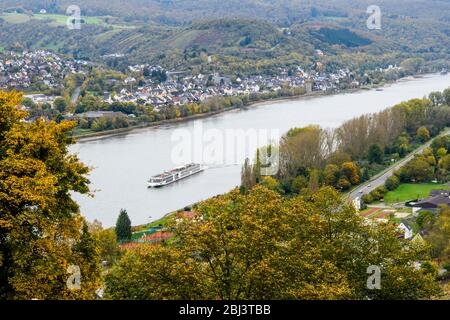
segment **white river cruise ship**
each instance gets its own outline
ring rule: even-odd
[[[169,171],[167,171],[158,175],[151,177],[148,182],[148,186],[152,188],[161,187],[172,183],[203,171],[205,169],[202,165],[198,164],[189,164],[187,165],[181,166]]]

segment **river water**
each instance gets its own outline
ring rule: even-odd
[[[227,133],[241,134],[243,129],[262,137],[256,143],[263,146],[273,135],[282,134],[291,128],[317,124],[323,127],[337,127],[346,120],[359,115],[379,111],[405,100],[422,97],[433,91],[441,91],[450,86],[450,75],[440,75],[436,74],[414,79],[403,79],[380,90],[362,90],[357,92],[326,96],[319,96],[258,104],[245,110],[235,110],[204,119],[137,130],[124,135],[95,140],[81,142],[71,147],[71,151],[77,153],[82,161],[94,169],[90,175],[91,189],[95,191],[95,197],[91,198],[74,193],[74,197],[80,205],[82,214],[89,220],[99,219],[106,227],[114,225],[121,208],[126,208],[134,226],[158,219],[167,213],[191,204],[225,192],[240,184],[240,176],[241,166],[246,156],[254,155],[256,146],[248,142],[244,151],[236,144],[227,144]],[[159,189],[148,189],[146,183],[149,177],[190,161],[205,163],[209,168],[203,172]],[[222,154],[216,144],[221,142],[224,146]],[[199,140],[203,149],[198,149]]]

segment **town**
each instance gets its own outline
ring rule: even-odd
[[[300,66],[278,69],[278,74],[274,76],[260,75],[245,77],[226,77],[214,72],[210,74],[192,74],[186,71],[169,71],[160,66],[145,64],[129,66],[126,74],[115,72],[114,76],[101,79],[102,86],[95,91],[87,90],[82,95],[93,95],[102,107],[92,108],[63,108],[65,118],[84,118],[89,120],[107,117],[127,116],[134,118],[140,114],[118,112],[107,106],[116,103],[123,103],[151,107],[154,112],[164,111],[166,107],[181,106],[191,103],[202,103],[214,97],[237,97],[248,96],[252,102],[263,98],[273,98],[309,94],[313,92],[338,92],[342,90],[360,88],[371,84],[369,74],[358,78],[349,68],[339,69],[332,73],[322,72],[324,66],[318,62],[308,68]],[[25,97],[31,100],[34,105],[47,105],[47,110],[54,109],[53,102],[63,94],[65,82],[69,76],[77,75],[80,79],[88,79],[93,70],[105,70],[105,67],[92,62],[65,58],[53,52],[42,50],[17,52],[12,51],[0,53],[0,89],[25,91]],[[399,72],[400,67],[390,65],[385,68],[373,71],[384,74]],[[66,105],[80,103],[77,95],[70,91],[70,99],[66,98]],[[30,104],[22,106],[30,111]],[[317,55],[323,55],[323,51],[317,50]],[[50,119],[54,113],[45,115]],[[80,88],[71,88],[75,91]]]

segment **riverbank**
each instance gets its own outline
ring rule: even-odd
[[[317,91],[301,95],[281,97],[270,99],[263,99],[252,102],[242,107],[232,107],[217,111],[194,115],[182,118],[165,120],[142,124],[125,128],[104,131],[77,135],[72,135],[79,142],[86,142],[110,138],[110,137],[124,135],[137,132],[150,128],[156,128],[164,125],[182,123],[200,119],[208,118],[220,114],[247,108],[257,107],[263,105],[284,101],[294,101],[328,95],[335,95],[352,93],[365,90],[371,90],[385,88],[399,81],[406,81],[424,77],[428,75],[434,75],[432,74],[424,74],[420,75],[410,76],[391,81],[378,85],[374,85],[355,88],[351,88],[335,92]]]
[[[90,173],[91,188],[97,191],[94,198],[74,194],[74,199],[79,203],[81,212],[90,220],[101,220],[104,226],[112,226],[116,223],[117,214],[122,208],[126,209],[134,225],[143,225],[163,217],[168,213],[228,191],[240,184],[241,164],[245,159],[237,148],[229,165],[225,162],[213,166],[196,176],[160,189],[148,189],[146,182],[149,177],[179,165],[173,159],[174,153],[182,147],[189,148],[188,141],[173,141],[174,131],[182,129],[191,131],[193,122],[173,125],[165,125],[158,128],[142,129],[139,133],[125,134],[119,137],[84,143],[76,143],[70,147],[70,152],[78,155],[79,159],[95,170]],[[369,113],[375,113],[404,101],[425,96],[434,91],[442,91],[449,86],[450,76],[433,75],[411,81],[410,78],[398,82],[380,92],[376,90],[361,90],[357,93],[329,95],[321,97],[302,98],[296,101],[289,100],[278,102],[260,102],[252,105],[269,104],[263,106],[246,110],[237,110],[203,120],[202,126],[203,132],[214,130],[226,133],[226,130],[239,130],[244,129],[262,130],[273,129],[283,133],[294,127],[301,127],[314,124],[327,128],[335,128],[350,119]],[[199,158],[197,162],[210,164],[208,159]],[[253,154],[253,146],[247,148],[246,154]],[[199,157],[208,156],[204,150]],[[205,142],[206,147],[210,146],[210,142]]]
[[[338,93],[313,92],[309,94],[299,95],[297,96],[281,97],[273,99],[265,99],[252,102],[242,107],[233,107],[211,112],[193,115],[188,117],[165,120],[142,124],[125,128],[110,130],[78,135],[72,135],[78,142],[85,142],[109,138],[115,136],[138,132],[141,130],[155,127],[159,127],[164,125],[182,123],[200,119],[207,118],[224,113],[266,104],[289,100],[299,100],[304,98],[308,98],[326,95],[348,93],[358,89],[349,89],[349,91],[342,91]]]

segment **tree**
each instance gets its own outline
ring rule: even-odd
[[[356,214],[352,206],[343,202],[339,193],[331,187],[323,188],[307,195],[289,198],[260,186],[256,186],[244,196],[237,190],[201,203],[196,209],[202,218],[174,223],[172,227],[177,236],[173,245],[142,246],[128,250],[107,275],[105,297],[115,299],[251,299],[425,299],[439,293],[439,284],[427,271],[414,269],[414,261],[423,262],[430,260],[426,248],[396,237],[395,227],[382,224],[368,225]],[[368,290],[367,285],[367,268],[372,265],[378,265],[382,270],[382,284],[380,290]]]
[[[291,186],[290,188],[293,193],[300,194],[303,189],[308,188],[308,181],[306,177],[302,175],[300,175],[298,176],[292,180]]]
[[[446,262],[450,262],[450,244],[449,240],[450,230],[450,211],[448,207],[445,207],[440,210],[437,217],[434,221],[425,239],[431,244],[432,250],[432,256],[437,259],[441,262],[445,261]]]
[[[429,140],[430,139],[430,135],[429,130],[425,127],[421,127],[417,130],[416,135],[417,140],[423,143]]]
[[[442,169],[447,170],[445,171],[450,171],[450,155],[446,155],[440,159],[439,163],[439,167]]]
[[[325,184],[331,186],[336,186],[337,181],[339,177],[340,171],[338,166],[333,164],[330,164],[326,166],[324,170],[324,176]]]
[[[120,248],[117,242],[117,237],[114,228],[103,229],[102,224],[96,220],[92,223],[88,223],[89,231],[96,240],[98,244],[99,248],[99,252],[102,263],[105,262],[110,265],[114,263],[120,253]]]
[[[398,177],[394,175],[393,175],[386,180],[385,185],[387,190],[392,191],[398,188],[400,181]]]
[[[125,209],[121,209],[119,216],[116,223],[115,232],[118,240],[121,241],[127,241],[131,240],[132,234],[131,225],[131,221]]]
[[[63,113],[65,112],[67,107],[67,103],[63,98],[59,97],[55,99],[53,103],[54,107],[61,113]]]
[[[368,151],[368,159],[370,163],[376,163],[381,164],[383,161],[384,153],[380,145],[376,144],[371,144]]]
[[[437,91],[438,92],[432,92],[429,94],[429,98],[433,105],[434,106],[439,106],[443,104],[445,102],[443,94],[441,92]]]
[[[265,176],[262,178],[261,185],[262,185],[269,189],[274,191],[281,192],[281,186],[279,182],[273,177],[271,176]]]
[[[405,182],[411,181],[412,182],[421,182],[430,181],[433,177],[433,169],[429,163],[421,156],[416,156],[413,160],[409,161],[400,171],[400,179]]]
[[[261,178],[261,163],[260,154],[260,150],[258,149],[256,153],[256,158],[255,163],[252,170],[253,175],[253,179],[255,182],[255,184],[258,184],[260,182]]]
[[[246,158],[243,166],[241,172],[241,192],[244,193],[248,192],[256,183],[255,179],[255,175],[253,173],[253,168],[248,158]]]
[[[314,192],[318,190],[320,185],[319,178],[319,171],[315,169],[313,170],[311,170],[310,174],[309,185],[309,189]]]
[[[369,171],[369,169],[368,168],[364,168],[362,171],[361,182],[363,182],[368,181],[371,177]]]
[[[359,184],[360,180],[359,171],[357,166],[356,163],[352,162],[347,162],[343,164],[342,165],[341,169],[341,173],[352,185],[356,185]]]
[[[448,88],[443,91],[443,97],[445,101],[445,104],[448,106],[450,106],[450,88]]]
[[[337,186],[340,190],[345,191],[350,189],[351,185],[347,178],[343,177],[344,178],[340,178],[337,184]]]
[[[440,159],[447,155],[447,150],[444,148],[442,147],[438,149],[436,153],[437,157]]]
[[[85,194],[89,192],[87,175],[89,170],[75,155],[69,154],[68,146],[75,142],[67,134],[75,127],[75,123],[64,121],[58,124],[39,119],[28,123],[23,121],[28,114],[15,108],[21,101],[21,94],[0,92],[0,298],[7,299],[93,299],[100,282],[98,247],[96,242],[88,232],[84,219],[79,212],[79,207],[70,196],[73,191]],[[81,289],[72,291],[67,284],[71,271],[79,269],[81,277]]]
[[[410,73],[415,73],[419,71],[424,62],[424,59],[422,58],[408,58],[401,62],[400,67]]]

